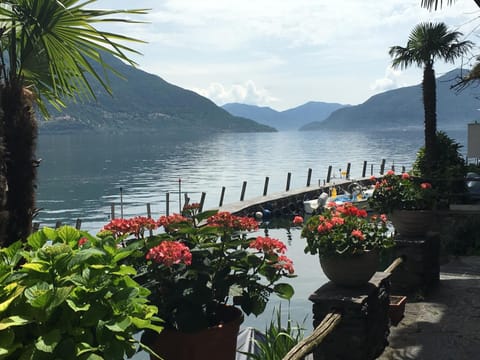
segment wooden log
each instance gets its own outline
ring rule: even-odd
[[[204,201],[205,203],[206,192],[202,192],[201,195],[201,197],[199,205],[199,211],[201,212],[203,211]]]
[[[291,176],[291,172],[288,172],[287,176],[286,191],[289,191],[290,190]]]
[[[331,333],[340,322],[342,316],[340,312],[335,310],[330,311],[322,321],[314,330],[311,335],[304,339],[292,348],[282,360],[303,360],[305,356],[311,353],[323,340],[329,333]]]
[[[387,269],[384,270],[385,273],[391,273],[401,264],[402,264],[405,259],[401,256],[397,258],[396,258]]]
[[[307,181],[306,186],[309,187],[311,183],[312,170],[310,167],[308,170],[307,177]]]
[[[364,161],[363,164],[362,174],[362,178],[365,178],[366,176],[367,165],[367,161]]]
[[[383,175],[385,170],[385,166],[386,160],[384,159],[382,159],[382,161],[380,169],[380,174]]]
[[[346,179],[350,179],[350,175],[351,163],[349,163],[347,164]]]

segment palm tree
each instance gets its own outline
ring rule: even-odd
[[[442,7],[443,3],[443,1],[441,0],[421,0],[421,6],[431,10],[431,9],[435,9],[436,10],[441,7]],[[456,0],[446,0],[447,4],[449,5],[453,4]],[[474,0],[478,7],[480,7],[480,0]]]
[[[470,41],[459,41],[462,33],[455,31],[449,31],[447,27],[444,23],[419,23],[412,31],[409,36],[406,47],[396,46],[391,47],[388,54],[393,58],[392,63],[393,68],[400,68],[404,69],[412,65],[416,65],[423,68],[422,90],[424,110],[425,150],[425,156],[430,168],[430,165],[435,163],[435,144],[437,124],[436,113],[436,82],[434,68],[433,68],[435,60],[439,59],[452,63],[458,58],[467,53],[473,45]],[[426,177],[430,175],[427,166],[427,172]]]
[[[110,91],[108,84],[103,78],[105,74],[100,74],[92,68],[92,63],[99,63],[105,71],[111,70],[102,59],[102,53],[107,52],[134,65],[125,53],[136,52],[124,44],[128,41],[139,41],[129,37],[96,29],[93,25],[117,22],[134,23],[120,16],[145,14],[147,10],[95,10],[85,8],[97,0],[88,0],[84,2],[77,0],[2,0],[0,7],[0,107],[2,111],[0,118],[0,138],[5,148],[5,157],[0,153],[0,170],[5,169],[2,175],[6,177],[7,192],[5,208],[0,202],[0,221],[8,215],[6,236],[0,233],[0,245],[6,245],[19,239],[24,239],[30,234],[32,218],[35,212],[35,187],[37,162],[35,156],[37,130],[34,109],[38,109],[48,118],[47,103],[58,109],[64,107],[64,99],[82,100],[95,97],[89,81],[93,79],[99,81],[106,90]],[[0,175],[0,187],[3,181]]]

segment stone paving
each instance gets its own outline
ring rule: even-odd
[[[451,257],[447,263],[441,266],[440,283],[436,288],[429,291],[423,298],[418,294],[410,295],[405,310],[405,315],[398,325],[390,327],[389,345],[378,359],[383,360],[468,360],[480,359],[480,257]]]

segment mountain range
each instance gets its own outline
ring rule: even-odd
[[[72,132],[84,130],[116,132],[143,131],[153,131],[164,134],[175,133],[247,132],[272,132],[277,130],[266,125],[258,123],[252,120],[232,115],[225,110],[219,107],[210,100],[193,92],[171,84],[159,77],[148,73],[126,64],[106,53],[103,60],[124,78],[109,74],[108,82],[113,93],[112,97],[95,81],[91,81],[96,100],[80,102],[66,102],[67,106],[62,112],[49,108],[52,118],[48,121],[41,121],[43,117],[39,116],[39,133],[52,132]],[[101,75],[104,71],[97,65],[93,66]]]
[[[424,115],[421,84],[414,86],[410,86],[384,92],[371,97],[365,102],[359,105],[341,108],[333,112],[323,121],[316,121],[305,125],[299,129],[306,131],[327,129],[332,130],[351,130],[372,129],[381,130],[415,128],[424,128]],[[451,88],[462,74],[462,70],[455,69],[437,78],[437,127],[443,130],[464,128],[467,124],[479,119],[479,111],[480,103],[478,98],[480,92],[477,86],[470,86],[460,91],[456,91]]]
[[[227,111],[234,115],[251,119],[255,121],[275,128],[279,130],[297,130],[307,124],[314,122],[320,122],[324,120],[335,110],[348,106],[336,103],[316,102],[312,101],[297,107],[283,111],[277,111],[269,107],[260,107],[251,105],[236,103],[229,103],[222,106]]]

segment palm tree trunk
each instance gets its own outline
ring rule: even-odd
[[[422,87],[423,96],[424,114],[425,142],[426,176],[430,178],[432,166],[435,162],[435,150],[437,121],[436,116],[436,85],[435,74],[432,63],[427,63],[424,68]]]
[[[16,84],[8,84],[2,93],[1,104],[4,114],[4,125],[6,160],[6,173],[8,188],[6,208],[9,214],[5,246],[19,240],[25,240],[32,231],[32,219],[35,208],[36,169],[34,165],[37,135],[37,129],[31,101],[22,87]]]

